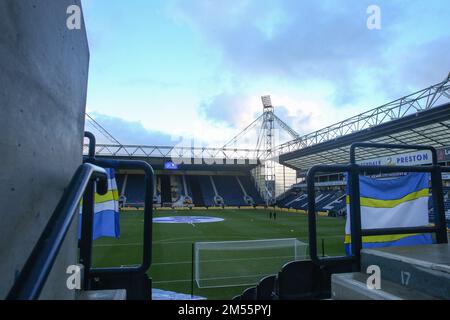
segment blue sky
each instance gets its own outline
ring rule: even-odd
[[[262,111],[260,96],[270,94],[277,114],[302,135],[443,80],[450,70],[450,12],[446,1],[381,1],[349,0],[345,1],[251,0],[218,0],[212,1],[160,0],[83,0],[83,8],[90,49],[90,68],[87,110],[123,144],[169,145],[193,138],[197,144],[220,146],[254,119]],[[373,3],[381,8],[381,30],[369,30],[366,26],[367,16],[366,9]]]

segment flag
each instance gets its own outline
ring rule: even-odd
[[[102,195],[95,193],[94,202],[93,236],[94,240],[101,237],[109,237],[120,238],[120,225],[119,206],[118,202],[119,198],[117,184],[116,182],[114,169],[106,168],[108,179],[108,190],[106,194]],[[81,222],[82,216],[81,212],[82,204],[80,206],[79,225],[78,230],[79,238],[81,238]]]
[[[361,223],[362,229],[369,229],[403,227],[412,227],[425,226],[429,224],[428,211],[429,189],[429,173],[408,173],[407,175],[399,177],[386,179],[374,178],[359,175],[360,191]],[[431,234],[402,234],[394,235],[366,236],[362,237],[362,248],[372,248],[394,246],[403,246],[424,244],[428,244],[432,243],[432,239]],[[350,206],[349,195],[349,189],[347,184],[347,217],[345,229],[345,246],[346,254],[351,254]]]

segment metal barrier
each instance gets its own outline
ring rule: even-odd
[[[146,162],[134,160],[123,160],[101,159],[95,158],[95,154],[91,154],[91,150],[95,150],[95,138],[91,133],[86,133],[90,140],[89,149],[89,156],[84,159],[85,162],[106,168],[111,168],[116,170],[120,169],[143,170],[145,178],[144,224],[142,262],[139,266],[125,267],[97,268],[92,268],[92,237],[94,209],[94,198],[95,190],[92,184],[88,187],[83,200],[83,214],[80,245],[80,261],[84,266],[85,270],[84,287],[87,289],[115,289],[126,288],[128,297],[138,299],[150,299],[151,291],[145,292],[147,288],[140,289],[141,292],[132,292],[136,286],[130,285],[130,281],[140,282],[144,283],[150,280],[145,276],[150,267],[152,262],[152,242],[153,208],[154,174],[153,168]]]
[[[89,185],[92,186],[97,183],[97,192],[104,195],[107,191],[107,175],[105,170],[92,164],[85,163],[78,168],[48,222],[8,295],[6,299],[11,299],[30,300],[38,298],[52,268],[67,233],[75,216],[78,217],[78,207],[84,192]]]
[[[320,165],[314,166],[307,172],[308,211],[308,215],[310,250],[310,255],[311,259],[316,265],[321,266],[331,265],[346,262],[353,262],[355,267],[359,269],[360,256],[360,252],[362,248],[362,237],[366,236],[400,234],[419,233],[436,233],[436,243],[448,243],[447,235],[442,187],[442,172],[450,172],[450,167],[440,167],[437,162],[437,155],[436,151],[433,147],[413,145],[379,144],[367,143],[353,143],[350,149],[350,165]],[[362,229],[361,224],[360,196],[359,181],[359,175],[364,174],[396,173],[400,172],[427,172],[431,174],[431,185],[435,219],[435,226],[391,228],[369,229]],[[344,172],[348,173],[348,177],[350,204],[350,213],[351,236],[351,255],[347,256],[329,257],[319,257],[317,253],[316,207],[315,202],[315,174],[320,173],[340,173]],[[357,148],[375,148],[396,149],[427,150],[431,151],[433,160],[432,165],[422,166],[384,166],[362,165],[356,164],[356,155],[355,153]]]

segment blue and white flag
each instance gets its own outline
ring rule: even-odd
[[[403,227],[414,227],[425,226],[429,224],[428,210],[429,188],[429,173],[410,173],[404,176],[388,179],[379,179],[362,176],[359,177],[360,183],[361,225],[362,229],[369,229]],[[432,239],[431,234],[403,234],[399,235],[364,236],[362,239],[362,248],[372,248],[392,246],[401,246],[425,244],[432,244]],[[347,190],[347,217],[345,229],[345,248],[347,255],[351,254],[351,240],[349,190]]]
[[[115,174],[114,169],[106,168],[106,170],[108,177],[108,190],[106,194],[102,195],[95,193],[94,204],[93,238],[93,240],[102,237],[109,237],[120,238],[120,225],[119,206],[118,202],[119,198],[117,184],[115,178]],[[81,222],[82,216],[81,211],[82,205],[80,205],[80,215],[78,231],[79,237],[81,239]]]

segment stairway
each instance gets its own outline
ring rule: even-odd
[[[363,300],[367,299],[372,300],[411,300],[450,299],[450,244],[434,244],[432,245],[393,247],[374,249],[362,249],[361,254],[361,272],[337,274],[332,274],[332,298],[338,300],[345,300],[354,299]],[[369,289],[366,284],[367,275],[364,271],[371,265],[379,266],[381,273],[381,289]]]

